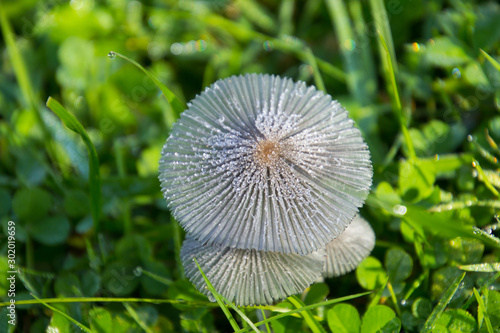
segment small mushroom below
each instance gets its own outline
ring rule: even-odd
[[[305,256],[294,254],[285,254],[277,252],[269,252],[247,249],[238,249],[216,246],[203,245],[196,240],[192,236],[188,235],[181,248],[181,257],[186,275],[199,291],[206,295],[213,303],[215,299],[206,287],[206,283],[193,260],[194,257],[217,292],[238,306],[267,305],[286,298],[294,294],[300,293],[320,277],[326,254],[324,249],[313,252]]]
[[[326,245],[326,260],[323,267],[323,271],[322,275],[327,278],[341,276],[355,269],[370,253],[373,249],[375,244],[375,234],[369,223],[363,218],[358,215],[356,215],[351,223],[341,235]]]

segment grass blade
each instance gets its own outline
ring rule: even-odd
[[[18,270],[18,277],[21,281],[26,289],[27,289],[29,293],[33,295],[33,297],[37,297],[34,295],[38,294],[38,293],[35,286],[33,284],[31,280],[32,279],[27,278],[27,277],[24,270]],[[17,300],[16,303],[17,305]]]
[[[35,112],[38,121],[45,135],[48,136],[48,132],[35,101],[35,95],[27,69],[20,51],[16,44],[13,31],[0,1],[0,25],[7,48],[7,51],[22,94],[27,106]]]
[[[180,114],[186,109],[186,105],[180,101],[180,99],[168,88],[153,75],[137,62],[119,53],[112,51],[111,50],[107,56],[112,57],[117,56],[129,62],[134,65],[146,74],[158,87],[161,90],[172,109],[177,115],[170,115],[170,117],[174,117],[176,120]]]
[[[251,22],[256,26],[261,29],[270,33],[274,33],[278,30],[278,26],[276,20],[268,10],[263,5],[256,1],[236,0],[235,5],[240,9],[242,14]]]
[[[338,303],[365,296],[371,293],[373,293],[371,291],[352,295],[326,301],[321,302],[303,307],[299,309],[291,310],[283,309],[285,308],[278,309],[274,306],[261,306],[256,308],[268,309],[277,312],[285,312],[280,314],[259,322],[255,323],[256,327],[284,317],[289,316],[319,307]],[[236,333],[241,333],[249,331],[249,329],[242,329]]]
[[[295,0],[289,0],[287,1],[282,1],[279,10],[278,21],[279,19],[279,35],[292,35],[294,27],[293,24],[293,17],[295,5]]]
[[[490,135],[488,129],[489,128],[485,128],[484,130],[485,134],[486,141],[487,141],[489,145],[494,151],[497,155],[500,155],[500,150],[498,146],[494,140]]]
[[[480,49],[480,51],[493,66],[499,71],[500,71],[500,63],[499,63],[487,53],[484,50]]]
[[[182,244],[182,229],[178,223],[172,215],[170,218],[170,223],[172,224],[174,244],[175,257],[176,261],[177,275],[178,273],[179,278],[183,279],[185,278],[184,269],[182,263],[182,261],[180,255]]]
[[[55,142],[54,142],[40,111],[39,104],[39,100],[34,91],[28,71],[27,67],[24,61],[21,53],[17,45],[13,31],[0,1],[0,28],[5,42],[6,48],[8,54],[22,95],[27,108],[33,112],[45,140],[44,144],[45,144],[48,155],[52,160],[56,161],[58,165],[63,165],[60,154],[57,153]],[[53,178],[56,180],[56,184],[59,186],[57,178]],[[51,169],[49,173],[53,173]]]
[[[391,283],[389,281],[387,284],[387,287],[390,293],[392,301],[393,301],[394,307],[398,316],[401,317],[401,311],[399,307],[399,303]]]
[[[58,309],[50,305],[49,305],[42,300],[38,298],[33,294],[31,294],[34,298],[38,300],[38,302],[53,311],[58,313],[77,326],[82,330],[89,333],[92,333],[92,330],[79,322],[70,316]]]
[[[373,306],[378,305],[382,297],[383,292],[385,291],[387,286],[389,282],[389,278],[387,278],[383,286],[381,286],[373,296],[367,308],[369,308]]]
[[[257,41],[262,43],[266,41],[270,41],[276,50],[293,54],[302,61],[308,62],[308,55],[303,46],[302,43],[291,43],[282,39],[269,36],[255,31],[242,24],[230,20],[217,15],[209,15],[197,16],[175,13],[176,16],[183,19],[194,19],[199,20],[216,29],[222,30],[226,33],[229,33],[237,39],[245,42],[252,41]],[[345,82],[345,73],[340,69],[335,67],[328,62],[315,57],[316,62],[318,66],[324,73],[341,82]]]
[[[412,284],[409,289],[405,294],[403,298],[403,300],[408,300],[415,291],[427,277],[428,276],[428,272],[423,272]]]
[[[269,323],[266,322],[265,325],[267,333],[271,333],[271,329],[270,328]],[[265,310],[263,309],[261,309],[262,316],[264,319],[264,320],[268,319],[266,317]]]
[[[437,321],[447,306],[458,289],[460,285],[466,274],[465,271],[464,273],[455,279],[455,280],[445,293],[430,315],[425,323],[424,327],[422,332],[432,332],[434,326]]]
[[[94,227],[96,234],[99,230],[99,223],[101,208],[101,192],[100,177],[98,156],[94,146],[84,128],[74,115],[68,111],[56,100],[51,97],[49,97],[46,104],[63,122],[68,128],[80,135],[89,153],[89,176],[90,206],[91,214],[93,219]]]
[[[500,271],[499,271],[491,277],[482,285],[480,289],[483,294],[488,288],[489,288],[491,284],[495,283],[500,277]],[[474,299],[473,297],[470,297],[467,301],[462,307],[462,309],[467,310],[472,303]]]
[[[324,329],[314,317],[309,310],[306,310],[301,313],[305,321],[313,333],[327,333]],[[295,295],[288,297],[288,299],[287,300],[291,302],[297,309],[305,308],[305,304],[296,296]]]
[[[369,28],[363,17],[363,3],[359,0],[352,0],[350,1],[346,2],[352,18],[354,32],[356,37],[355,43],[356,43],[357,52],[360,53],[360,62],[359,66],[362,71],[359,75],[363,76],[360,89],[364,90],[365,98],[370,104],[375,100],[377,93],[377,80],[376,73],[370,40],[368,32]]]
[[[123,304],[127,311],[130,315],[143,330],[147,333],[153,333],[153,330],[147,326],[144,322],[139,316],[135,310],[131,305],[127,303],[123,303]]]
[[[138,270],[143,274],[167,286],[170,286],[173,282],[172,280],[159,275],[149,271],[142,269],[142,267],[137,267],[136,269]]]
[[[202,307],[207,308],[218,307],[219,305],[211,302],[189,301],[180,300],[158,299],[134,298],[117,298],[95,297],[69,297],[67,298],[54,298],[42,299],[20,300],[16,301],[16,304],[21,305],[46,304],[65,303],[93,303],[97,302],[104,303],[122,303],[126,302],[131,303],[171,304],[180,304],[193,307]],[[258,326],[263,325],[275,320],[288,316],[292,316],[306,310],[338,303],[365,296],[372,292],[365,292],[326,301],[306,306],[299,309],[291,310],[274,306],[263,306],[247,307],[250,308],[268,310],[275,312],[280,312],[280,314],[251,325]],[[10,302],[0,302],[0,308],[5,307],[11,304]],[[250,330],[250,328],[246,328],[237,332],[246,332]]]
[[[131,303],[140,303],[163,304],[178,304],[195,307],[218,307],[217,304],[210,302],[177,300],[161,299],[132,298],[117,298],[95,297],[71,297],[53,298],[41,299],[34,297],[37,299],[25,300],[16,300],[16,305],[27,305],[42,304],[42,302],[49,304],[64,303],[93,303],[97,302],[102,303],[122,303],[126,302]],[[9,301],[0,303],[0,308],[11,304]]]
[[[118,175],[122,178],[126,178],[126,173],[125,160],[123,150],[124,147],[121,140],[116,140],[113,145],[115,153],[116,159],[116,164],[118,171]],[[123,214],[123,229],[125,234],[130,234],[132,230],[131,209],[130,201],[127,195],[122,198]]]
[[[455,171],[461,167],[465,164],[469,164],[472,163],[473,155],[468,153],[463,153],[459,154],[453,154],[439,155],[439,159],[437,160],[433,157],[421,158],[422,161],[432,162],[434,166],[438,176],[442,176],[451,171]]]
[[[499,193],[494,187],[491,183],[488,177],[482,168],[477,160],[473,160],[472,165],[477,171],[478,173],[478,179],[483,182],[486,187],[497,197],[500,195]]]
[[[353,94],[354,98],[363,105],[369,104],[374,96],[374,94],[369,92],[368,85],[374,81],[365,75],[369,73],[365,67],[362,60],[362,53],[356,49],[356,44],[360,45],[353,31],[351,21],[349,17],[345,3],[341,0],[327,0],[326,2],[329,14],[338,38],[340,50],[342,54],[342,58],[346,74],[346,80],[349,91]]]
[[[222,310],[226,316],[226,317],[235,331],[240,330],[240,329],[234,318],[227,307],[224,303],[222,299],[206,276],[199,265],[195,258],[193,258],[193,259],[206,283],[208,288],[215,298],[219,306]]]
[[[308,46],[306,49],[306,57],[308,62],[311,66],[313,70],[313,74],[315,82],[317,88],[327,93],[321,74],[319,71],[317,62],[312,51]]]
[[[494,333],[494,331],[490,320],[484,304],[483,300],[476,289],[477,288],[473,288],[473,291],[476,299],[478,303],[478,324],[480,327],[483,320],[486,324],[487,329],[489,333]]]
[[[383,72],[388,90],[392,100],[393,108],[400,123],[402,133],[408,152],[410,158],[415,158],[416,155],[413,143],[410,137],[407,125],[407,121],[404,116],[402,106],[396,81],[397,64],[392,36],[383,0],[370,0],[372,12],[379,37],[378,41],[378,45],[380,56],[383,66]]]
[[[479,264],[463,265],[459,265],[458,268],[464,271],[479,272],[499,272],[500,270],[500,262],[495,262],[497,263],[485,263]]]
[[[138,298],[124,298],[90,297],[65,297],[61,298],[49,298],[41,299],[17,300],[15,304],[24,305],[42,304],[40,301],[50,304],[61,303],[93,303],[97,302],[102,303],[121,303],[125,302],[132,303],[171,304],[180,304],[195,307],[218,307],[218,304],[207,301],[190,301],[180,300],[160,299]],[[313,309],[320,306],[324,306],[341,302],[364,296],[370,294],[371,292],[362,293],[330,300],[307,306],[301,309],[290,310],[285,308],[278,307],[273,305],[248,307],[249,308],[267,310],[280,313],[284,315],[291,315],[302,312],[305,309]],[[0,308],[11,304],[8,300],[7,302],[0,302]],[[265,324],[265,322],[263,322],[258,325]],[[268,319],[268,322],[273,320]]]
[[[496,237],[488,232],[482,229],[475,227],[473,227],[474,233],[480,237],[477,238],[483,238],[483,242],[487,244],[496,244],[499,249],[500,247],[500,239]],[[489,205],[487,204],[493,203],[497,204],[496,208],[497,207],[500,208],[500,202],[498,201],[487,201],[485,206],[488,207],[496,207],[494,206]],[[482,205],[477,205],[480,206]]]
[[[454,222],[450,222],[444,215],[437,213],[432,213],[420,206],[407,203],[403,203],[406,210],[402,216],[394,211],[394,204],[376,197],[373,195],[369,195],[366,201],[368,205],[382,208],[394,216],[403,219],[415,228],[422,226],[433,233],[439,233],[443,236],[452,238],[455,237],[464,237],[473,238],[485,243],[490,246],[497,248],[500,248],[500,243],[476,231],[472,226]]]
[[[224,302],[240,315],[243,320],[248,323],[251,328],[256,332],[259,333],[260,331],[246,315],[233,304],[230,302],[223,296],[218,293],[208,279],[202,270],[195,258],[193,259],[206,283],[208,288],[215,298],[216,298],[217,302],[223,311],[230,322],[232,327],[235,331],[239,331],[240,329]]]
[[[390,61],[394,64],[395,71],[397,71],[396,59],[395,54],[394,44],[392,39],[392,35],[389,23],[390,21],[387,14],[383,0],[370,0],[370,4],[373,18],[374,18],[376,28],[383,37],[384,40],[387,41],[386,47],[383,47],[379,42],[379,50],[383,65],[385,74],[387,74],[388,67],[388,62],[385,61],[384,53],[384,48],[387,49],[389,56]]]
[[[398,88],[395,75],[395,69],[393,65],[394,64],[391,58],[389,50],[383,35],[378,30],[379,39],[382,46],[387,64],[387,71],[386,75],[389,82],[388,83],[392,89],[392,93],[393,105],[396,116],[400,123],[401,131],[403,135],[404,141],[407,147],[410,158],[416,158],[416,155],[412,140],[408,130],[407,121],[404,116]]]
[[[486,201],[478,200],[464,200],[462,201],[454,201],[444,204],[442,204],[429,208],[429,212],[439,212],[456,210],[460,210],[465,208],[474,207],[487,207],[496,209],[500,209],[500,201],[496,200],[484,200]],[[487,237],[493,240],[495,237],[489,234],[486,234]],[[480,229],[477,229],[477,232],[485,232]],[[500,239],[495,242],[500,242]]]
[[[402,106],[399,95],[399,92],[396,81],[394,64],[395,64],[391,58],[389,50],[384,37],[380,31],[377,31],[379,38],[380,43],[383,51],[383,56],[387,64],[386,74],[389,82],[387,83],[391,86],[393,94],[393,100],[396,106],[397,111],[402,112]]]

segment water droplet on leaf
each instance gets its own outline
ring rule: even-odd
[[[398,215],[405,215],[407,211],[407,210],[406,206],[400,205],[395,205],[393,208],[393,212]]]
[[[139,266],[135,268],[133,272],[134,275],[139,277],[140,276],[141,276],[143,271],[142,267]]]

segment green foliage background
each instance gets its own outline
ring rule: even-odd
[[[331,0],[281,1],[180,0],[174,1],[21,0],[0,2],[0,261],[0,301],[8,302],[7,223],[16,222],[17,329],[24,332],[89,330],[97,332],[224,332],[234,329],[217,304],[210,303],[185,279],[178,258],[183,232],[171,217],[160,192],[157,169],[160,151],[180,111],[166,100],[155,83],[139,69],[120,57],[107,57],[111,49],[142,64],[184,104],[218,78],[250,72],[278,74],[315,85],[340,101],[349,111],[370,146],[375,174],[372,192],[361,212],[375,229],[378,241],[372,254],[353,274],[315,284],[300,296],[270,307],[246,308],[233,316],[241,329],[252,330],[240,315],[255,323],[284,312],[259,330],[279,332],[374,332],[423,331],[500,332],[500,244],[498,226],[500,176],[498,170],[500,126],[500,5],[494,1]],[[0,304],[0,332],[13,332],[15,328],[7,323],[8,303]],[[287,309],[311,305],[290,315]],[[373,292],[360,298],[355,295],[367,290]],[[51,95],[50,109],[44,104]]]

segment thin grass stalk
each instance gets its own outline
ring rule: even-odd
[[[473,288],[473,292],[477,302],[478,302],[478,324],[479,326],[483,320],[485,322],[488,333],[494,333],[494,331],[487,311],[483,300],[479,294],[476,288]]]
[[[392,35],[389,23],[390,21],[388,17],[384,2],[383,0],[369,0],[370,5],[373,19],[374,19],[376,28],[387,42],[387,46],[386,47],[389,54],[390,61],[394,64],[394,71],[397,72],[396,57]],[[379,43],[379,51],[380,55],[383,65],[384,70],[384,74],[387,74],[388,66],[388,62],[385,61],[384,51],[384,47]]]
[[[302,312],[302,316],[309,327],[313,333],[327,333],[324,329],[314,317],[310,311],[306,310]],[[294,295],[287,298],[288,301],[292,303],[297,309],[305,308],[305,304],[296,296]]]
[[[150,328],[144,322],[137,313],[133,307],[129,304],[125,302],[123,304],[127,311],[137,324],[147,333],[154,333],[154,331]]]
[[[368,305],[367,309],[368,308],[369,308],[378,304],[379,304],[380,300],[382,297],[382,295],[387,286],[389,282],[389,278],[387,278],[385,282],[377,291],[373,296],[373,297]]]
[[[32,237],[28,234],[26,236],[26,242],[25,246],[26,250],[26,265],[29,269],[33,269],[34,267],[34,248],[33,241]]]
[[[483,294],[488,288],[489,288],[491,284],[495,283],[500,277],[500,272],[498,272],[495,274],[482,285],[480,289]],[[474,299],[472,295],[462,307],[462,309],[467,310],[472,303]]]
[[[217,302],[219,306],[225,315],[231,325],[232,326],[234,331],[236,331],[240,330],[240,329],[236,321],[230,312],[228,308],[217,291],[215,289],[209,280],[206,276],[196,260],[196,258],[193,258],[193,260],[197,266],[209,290],[213,295]]]
[[[392,60],[390,56],[389,50],[383,35],[378,31],[379,38],[385,52],[385,58],[387,62],[388,69],[387,76],[393,93],[392,95],[395,109],[394,109],[396,116],[399,121],[401,129],[406,146],[408,150],[409,158],[414,160],[416,157],[416,153],[413,144],[413,142],[410,136],[407,124],[403,111],[398,89],[395,75],[395,71]]]
[[[15,36],[11,26],[0,1],[0,25],[8,54],[22,94],[27,107],[33,111],[41,129],[45,137],[49,139],[50,135],[49,132],[38,108],[35,95],[28,72],[21,53],[16,45]]]
[[[98,234],[99,230],[99,222],[101,210],[101,186],[100,179],[99,162],[96,150],[88,134],[76,117],[67,110],[56,100],[51,97],[49,97],[47,101],[47,107],[53,111],[63,122],[68,128],[78,134],[79,134],[87,149],[89,156],[89,184],[90,208],[93,220],[95,233]]]
[[[342,302],[368,295],[373,292],[371,291],[352,295],[339,298],[321,302],[314,304],[305,306],[299,309],[289,310],[285,312],[254,324],[258,326],[283,318],[287,316],[291,316],[295,314],[300,313],[307,310],[311,310],[321,306],[325,306]],[[243,329],[235,333],[241,333],[250,331],[248,329]],[[257,308],[270,309],[267,305],[264,307],[259,307]],[[280,311],[283,311],[282,307]],[[276,307],[271,307],[274,308]]]
[[[484,183],[484,184],[490,191],[493,194],[497,197],[500,195],[499,193],[491,183],[488,178],[484,171],[477,160],[473,160],[472,165],[477,171],[478,173],[478,179]]]
[[[44,137],[44,142],[49,158],[56,162],[58,166],[64,164],[60,158],[60,154],[57,153],[56,145],[40,111],[40,102],[34,91],[26,64],[16,42],[14,33],[0,1],[0,28],[5,42],[8,55],[12,64],[13,70],[17,80],[27,108],[33,112]],[[54,180],[59,183],[57,176]]]
[[[126,176],[126,172],[125,165],[123,150],[124,146],[122,144],[120,140],[116,140],[113,145],[115,153],[116,159],[116,164],[118,172],[119,177],[122,178]],[[127,195],[122,200],[123,224],[124,234],[129,235],[132,231],[131,210],[130,205],[130,201]]]
[[[78,327],[83,331],[90,333],[94,332],[89,328],[79,322],[75,319],[68,315],[62,311],[46,303],[38,298],[33,294],[31,294],[33,297],[39,301],[39,303],[43,305],[54,312],[57,312],[69,321],[74,324]]]
[[[364,74],[366,69],[363,65],[361,54],[356,48],[357,38],[353,32],[352,25],[346,6],[342,0],[326,0],[328,10],[333,26],[338,38],[339,46],[346,74],[346,82],[349,90],[356,100],[362,105],[367,105],[371,100],[373,93],[370,95],[367,91],[367,86],[370,82]]]
[[[144,68],[144,67],[134,60],[127,57],[119,53],[112,51],[110,51],[108,55],[111,59],[117,56],[129,62],[135,66],[147,75],[157,86],[161,90],[167,101],[170,104],[171,108],[176,114],[171,114],[170,117],[175,119],[186,109],[186,105],[167,87],[157,79],[154,75]]]
[[[140,270],[141,274],[143,274],[163,284],[167,286],[170,286],[173,282],[173,281],[167,278],[161,276],[152,272],[145,270],[141,268]]]
[[[500,71],[500,63],[496,61],[496,60],[483,50],[481,49],[479,49],[480,51],[493,66],[499,71]]]
[[[118,298],[96,297],[63,297],[59,298],[50,298],[40,299],[40,298],[29,300],[16,300],[16,305],[33,305],[42,304],[42,302],[49,304],[64,303],[122,303],[126,302],[131,303],[140,303],[163,304],[179,304],[193,307],[214,308],[218,307],[217,303],[198,301],[172,300],[164,299],[133,298]],[[12,303],[8,302],[1,302],[0,307],[9,306]]]
[[[363,76],[360,82],[363,85],[359,88],[363,91],[367,105],[370,105],[377,98],[377,80],[374,62],[374,57],[372,51],[368,30],[368,27],[363,17],[363,8],[360,0],[351,0],[345,1],[351,14],[353,25],[354,35],[356,36],[355,43],[356,51],[360,54],[359,59],[360,63],[359,66],[362,71],[359,75]]]
[[[170,222],[172,226],[173,231],[174,247],[175,256],[176,260],[177,276],[182,279],[185,279],[184,269],[182,263],[181,256],[180,256],[182,244],[182,230],[179,224],[171,214],[170,218]]]
[[[295,0],[286,0],[282,1],[279,9],[278,19],[279,23],[279,35],[292,35],[294,30],[293,21],[293,16],[295,5]]]
[[[312,51],[309,47],[306,47],[306,55],[307,61],[310,65],[311,66],[313,71],[313,75],[316,87],[326,93],[327,93],[325,85],[320,72],[318,66],[317,62]]]
[[[197,19],[214,28],[222,30],[226,33],[229,33],[237,39],[245,42],[252,41],[257,41],[262,43],[267,41],[272,43],[274,49],[293,54],[299,59],[307,63],[307,53],[303,47],[303,45],[291,45],[279,38],[272,37],[268,35],[254,31],[246,26],[241,24],[219,16],[209,14],[201,16],[195,16],[185,13],[174,13],[175,16],[181,19]],[[333,78],[341,82],[345,82],[345,74],[341,69],[337,68],[328,62],[315,57],[319,69]]]
[[[401,317],[401,311],[399,307],[399,303],[391,283],[389,281],[387,284],[387,287],[390,293],[392,301],[393,301],[394,307],[398,316]]]
[[[466,274],[465,272],[458,277],[457,277],[444,294],[430,315],[427,319],[423,328],[422,332],[432,332],[435,325],[447,306],[458,289],[460,285]]]
[[[267,333],[271,333],[271,330],[268,322],[266,322],[265,325]],[[262,317],[265,319],[263,320],[267,320],[266,316],[265,311],[264,309],[261,309]]]

